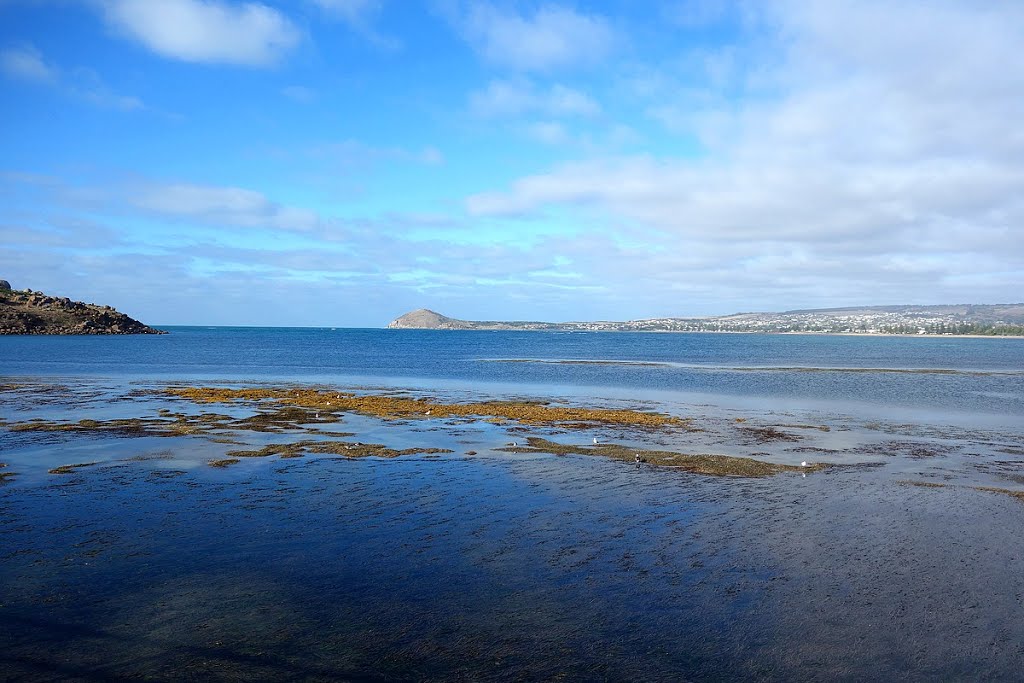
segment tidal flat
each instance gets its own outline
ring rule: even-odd
[[[1017,679],[1024,665],[1024,470],[1024,427],[867,419],[845,413],[552,395],[538,396],[320,384],[24,379],[0,384],[0,668],[10,680],[206,679],[221,680],[624,680]]]

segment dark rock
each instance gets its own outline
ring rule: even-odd
[[[136,320],[110,307],[74,301],[67,297],[54,297],[26,289],[22,292],[0,288],[0,334],[44,334],[51,335],[74,334],[164,334],[165,332],[151,328]]]

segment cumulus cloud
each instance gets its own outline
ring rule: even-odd
[[[601,15],[581,13],[569,8],[552,5],[542,5],[531,14],[521,14],[486,3],[479,2],[457,7],[450,15],[458,30],[483,59],[498,66],[524,71],[542,71],[598,63],[612,51],[617,38],[609,22]]]
[[[727,84],[708,74],[702,92],[690,74],[677,75],[678,87],[653,88],[639,104],[668,125],[666,133],[697,141],[700,152],[691,156],[639,155],[567,162],[517,180],[505,188],[468,197],[467,211],[480,217],[570,214],[580,223],[613,226],[643,248],[616,261],[619,270],[635,265],[637,276],[694,290],[694,280],[732,290],[773,291],[796,302],[824,293],[836,301],[867,301],[1003,299],[1018,298],[1024,283],[1024,135],[1017,122],[1024,118],[1024,53],[1018,48],[1024,32],[1024,7],[1012,4],[843,2],[809,3],[784,0],[767,4],[751,22],[750,52],[728,56],[737,63]]]
[[[230,3],[219,0],[106,0],[102,5],[106,21],[116,31],[138,42],[159,55],[188,62],[229,64],[251,66],[267,66],[278,62],[301,40],[301,33],[293,23],[277,10],[260,3]]]

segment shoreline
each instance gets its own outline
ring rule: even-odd
[[[266,329],[295,329],[354,330],[366,329],[400,331],[461,332],[491,332],[570,333],[605,333],[616,334],[627,333],[650,334],[762,335],[767,336],[810,336],[833,337],[845,336],[860,337],[948,338],[953,339],[975,338],[984,339],[1024,339],[1024,334],[1014,335],[1004,335],[909,333],[836,332],[796,331],[775,332],[751,330],[671,330],[609,329],[543,329],[504,327],[500,328],[434,328],[388,327],[378,328],[345,328],[323,327],[295,328],[262,328]]]

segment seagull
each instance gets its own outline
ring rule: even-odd
[[[800,464],[801,467],[807,467],[808,465],[809,464],[805,461],[802,461]]]
[[[593,439],[593,444],[596,445],[598,444],[598,439],[599,438],[595,437]]]
[[[432,411],[428,409],[425,413],[425,415],[430,415]]]

